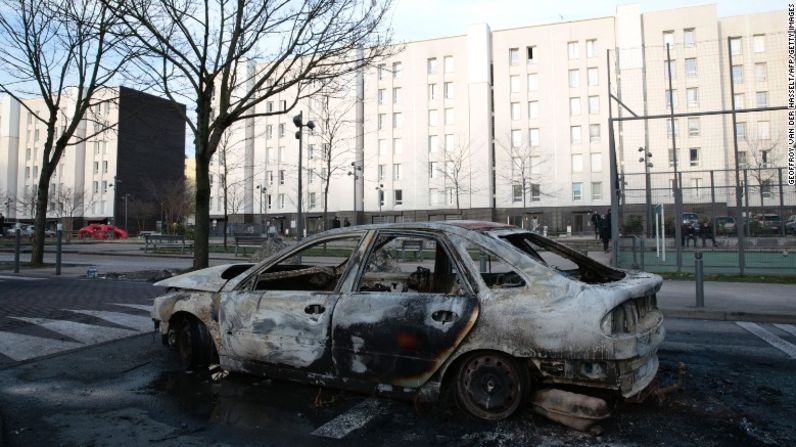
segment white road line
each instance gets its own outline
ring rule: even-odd
[[[106,311],[90,310],[79,310],[63,309],[70,312],[79,313],[96,317],[113,323],[133,329],[140,332],[146,332],[153,331],[154,327],[151,318],[123,313]]]
[[[791,358],[796,358],[796,345],[790,343],[780,338],[757,324],[749,322],[736,322],[737,325],[745,329],[749,332],[758,337],[772,346],[787,354]]]
[[[104,326],[95,325],[65,320],[56,320],[43,318],[11,317],[20,320],[37,325],[66,336],[85,344],[93,344],[137,334],[135,331]]]
[[[16,280],[31,281],[42,280],[46,278],[32,277],[17,276],[7,275],[0,275],[0,280]]]
[[[152,304],[147,305],[141,304],[136,304],[118,303],[114,303],[111,305],[117,306],[121,306],[136,309],[143,310],[149,312],[152,310]]]
[[[355,430],[364,426],[374,418],[385,410],[380,406],[382,401],[372,398],[363,401],[353,407],[348,411],[340,415],[313,431],[311,434],[316,436],[337,439],[341,439]]]
[[[774,324],[774,326],[794,336],[796,336],[796,326],[789,324]]]
[[[0,332],[0,353],[12,359],[17,361],[46,355],[83,346],[77,343],[48,338],[32,336],[28,335],[8,332]]]

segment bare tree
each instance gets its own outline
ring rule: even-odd
[[[523,207],[527,208],[529,198],[539,197],[543,194],[541,185],[542,181],[541,169],[546,160],[542,154],[539,146],[534,146],[529,143],[513,141],[510,135],[504,139],[496,139],[496,144],[508,161],[496,170],[496,175],[503,183],[511,188],[512,200],[520,193]]]
[[[50,180],[65,149],[106,131],[111,126],[99,119],[92,130],[81,135],[80,128],[91,106],[110,99],[98,99],[98,92],[110,83],[127,60],[127,56],[119,52],[124,36],[110,31],[115,25],[115,19],[108,9],[100,3],[89,0],[62,0],[42,1],[20,0],[0,0],[0,71],[0,91],[8,94],[21,105],[34,120],[45,127],[39,180],[35,201],[35,231],[31,257],[31,264],[42,264],[44,251],[44,235]],[[40,98],[43,104],[43,111],[33,107],[24,99],[33,97]]]
[[[318,155],[318,163],[323,167],[319,169],[310,165],[307,169],[307,175],[314,175],[323,183],[323,230],[328,229],[328,202],[331,179],[351,167],[345,164],[346,157],[351,153],[349,145],[358,136],[353,131],[355,122],[352,118],[351,113],[356,103],[348,98],[332,98],[328,95],[323,95],[315,102],[319,105],[313,109],[316,127],[312,132],[321,143]]]
[[[781,145],[783,138],[783,134],[779,134],[773,138],[769,138],[769,134],[751,136],[745,133],[743,140],[746,146],[744,163],[742,163],[746,168],[748,173],[758,186],[760,205],[763,206],[765,197],[771,194],[771,186],[774,182],[779,180],[777,167],[782,162]]]
[[[452,147],[447,147],[443,148],[444,154],[442,165],[435,168],[441,179],[448,196],[452,195],[457,210],[461,210],[460,197],[464,194],[470,194],[477,191],[473,186],[473,177],[481,172],[480,168],[472,165],[472,149],[469,141],[456,142]]]
[[[94,196],[87,200],[85,191],[81,190],[74,190],[68,187],[64,188],[59,187],[50,192],[50,201],[49,212],[58,217],[64,223],[64,230],[67,240],[71,239],[71,233],[74,229],[73,227],[75,215],[91,206],[94,200]]]
[[[208,266],[209,204],[209,161],[218,148],[224,132],[236,122],[256,117],[281,114],[290,110],[301,100],[327,88],[340,76],[363,69],[385,54],[389,38],[387,15],[393,0],[313,0],[295,1],[271,0],[249,1],[211,0],[102,0],[111,7],[134,36],[136,49],[146,50],[151,56],[138,59],[145,75],[151,75],[150,81],[175,104],[184,101],[193,104],[195,115],[184,117],[193,134],[196,160],[196,215],[194,269]],[[286,105],[270,110],[256,106],[279,95]],[[258,59],[267,63],[254,64]]]

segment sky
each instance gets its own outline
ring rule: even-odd
[[[613,16],[618,5],[640,3],[642,13],[652,11],[706,4],[716,4],[718,16],[727,16],[786,9],[788,2],[768,0],[727,0],[707,1],[681,0],[655,1],[649,0],[629,1],[581,0],[565,0],[556,2],[548,0],[397,0],[393,13],[393,25],[394,37],[397,42],[406,42],[448,36],[465,34],[468,25],[485,21],[493,30],[563,21],[578,20],[598,17]]]

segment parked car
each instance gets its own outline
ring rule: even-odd
[[[796,215],[790,215],[786,221],[785,226],[785,230],[786,234],[791,234],[796,235]]]
[[[782,220],[779,215],[775,214],[762,214],[757,216],[756,221],[757,219],[758,234],[777,234],[781,232],[782,226]]]
[[[346,227],[317,234],[256,264],[246,263],[217,266],[171,278],[154,284],[167,290],[153,302],[152,317],[166,344],[176,350],[179,358],[188,369],[216,363],[223,369],[378,394],[435,400],[443,389],[450,389],[462,408],[479,419],[500,420],[513,414],[536,388],[561,384],[612,390],[623,397],[636,396],[651,384],[658,370],[657,350],[664,338],[663,319],[655,300],[663,280],[655,274],[619,270],[602,264],[552,240],[519,228],[490,222],[452,221]]]
[[[682,220],[684,224],[688,224],[692,225],[700,223],[699,222],[699,217],[697,213],[687,212],[683,212],[682,215]]]
[[[736,233],[736,225],[735,218],[730,216],[719,216],[714,219],[717,234],[731,235]]]

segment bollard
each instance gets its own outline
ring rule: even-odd
[[[703,260],[703,255],[701,251],[697,251],[695,254],[695,266],[696,288],[696,307],[704,308],[704,283]]]
[[[57,226],[57,232],[56,230],[57,235],[56,256],[56,266],[55,275],[61,275],[62,251],[62,245],[63,225],[59,223]]]
[[[21,239],[21,225],[18,223],[16,223],[15,230],[15,244],[14,267],[14,273],[20,273],[20,261]]]

